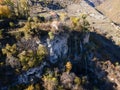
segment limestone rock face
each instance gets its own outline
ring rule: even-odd
[[[42,73],[43,69],[47,64],[45,61],[42,65],[34,68],[29,69],[27,72],[20,74],[17,78],[17,83],[28,83],[37,81],[38,78],[40,78]]]
[[[58,62],[56,61],[62,57],[63,58],[65,58],[68,51],[67,41],[69,36],[66,34],[62,34],[64,35],[59,35],[55,36],[54,40],[51,40],[47,39],[47,45],[49,53],[49,58],[51,63],[53,63]]]

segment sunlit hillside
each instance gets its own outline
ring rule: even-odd
[[[120,26],[115,22],[119,22],[119,0],[103,0],[0,0],[0,90],[120,90]]]

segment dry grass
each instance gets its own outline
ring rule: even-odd
[[[104,3],[97,7],[98,10],[102,12],[104,13],[102,14],[104,14],[110,18],[112,20],[117,23],[120,23],[120,0],[108,0],[104,2]]]

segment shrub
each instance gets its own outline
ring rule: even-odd
[[[33,85],[29,85],[27,89],[24,90],[35,90]]]
[[[34,66],[34,60],[35,62],[33,51],[29,50],[27,51],[22,51],[18,56],[21,63],[23,67],[22,69],[24,70],[28,70],[30,68]]]
[[[6,47],[2,49],[2,53],[7,55],[7,57],[10,57],[16,54],[17,52],[17,51],[16,47],[17,49],[16,44],[14,44],[11,46],[8,44],[6,44]]]
[[[82,17],[82,23],[81,24],[83,32],[89,32],[90,26],[89,22],[86,20],[87,16],[88,15],[83,14]]]
[[[32,30],[32,26],[31,22],[26,22],[25,25],[26,26],[24,26],[15,32],[12,32],[13,36],[14,35],[18,34],[19,35],[18,33],[22,33],[23,32],[25,39],[28,40],[31,36],[31,34],[33,34]]]
[[[44,82],[44,88],[47,90],[56,90],[57,88],[58,82],[57,78],[53,76],[50,74],[46,75],[44,75],[42,79]]]
[[[66,13],[61,13],[60,16],[60,20],[65,21],[68,17]]]
[[[12,13],[15,17],[16,16],[20,18],[27,18],[29,15],[29,9],[28,0],[14,0],[16,1],[10,0],[1,0],[0,2],[1,6],[0,7],[0,11],[1,13],[0,14],[2,14],[2,16],[6,17],[7,15],[7,17],[11,15]],[[9,9],[8,7],[9,5]]]
[[[67,62],[66,65],[66,71],[69,73],[72,68],[72,66],[71,62]]]
[[[38,17],[34,17],[32,18],[35,23],[39,22],[39,18]]]
[[[29,85],[26,89],[23,90],[41,90],[40,87],[40,85],[38,83],[34,85],[33,84]]]
[[[70,19],[72,26],[72,30],[75,30],[85,32],[89,32],[90,26],[89,22],[86,20],[87,16],[88,15],[84,14],[80,17],[76,17],[74,16],[70,17]]]
[[[79,77],[75,77],[74,82],[76,83],[74,84],[80,85],[81,83],[81,79]]]
[[[17,6],[15,8],[15,13],[19,18],[24,17],[22,18],[27,18],[29,15],[29,9],[28,0],[17,0]]]
[[[22,69],[25,70],[29,70],[27,69],[31,68],[35,66],[38,66],[40,64],[47,54],[47,49],[44,47],[46,46],[40,45],[39,44],[38,49],[35,53],[33,50],[22,51],[18,56],[21,63],[23,67]]]
[[[18,33],[23,32],[25,38],[27,41],[30,37],[38,32],[38,24],[34,22],[28,22],[30,21],[26,22],[24,27],[21,28],[15,32],[12,33]]]
[[[48,53],[48,52],[45,46],[41,45],[39,45],[38,48],[37,53],[38,57],[40,60],[40,62],[43,58],[44,60],[44,58]]]
[[[70,17],[70,19],[72,26],[73,31],[74,30],[81,31],[82,30],[81,27],[80,18],[78,17]]]
[[[12,0],[4,0],[3,3],[5,5],[9,6],[13,9],[14,8],[14,4]]]
[[[51,32],[48,33],[50,40],[53,40],[54,38],[54,34]]]
[[[12,27],[16,26],[15,25],[13,22],[9,22],[9,26]]]

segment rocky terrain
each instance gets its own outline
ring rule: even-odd
[[[55,0],[46,2],[42,1],[36,1],[32,0],[28,2],[28,7],[24,0],[20,0],[19,5],[25,5],[25,8],[21,6],[14,10],[20,10],[22,13],[13,14],[13,18],[9,18],[6,16],[3,17],[1,13],[3,9],[1,10],[0,15],[1,16],[0,21],[0,27],[1,31],[0,36],[0,90],[119,90],[120,88],[120,56],[120,27],[110,20],[111,19],[104,15],[94,7],[102,3],[105,0],[89,0],[91,1],[85,0]],[[11,8],[16,8],[10,6],[8,2],[7,5]],[[17,2],[13,3],[17,6]],[[27,13],[29,10],[29,14]]]

